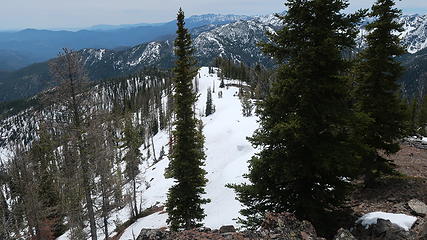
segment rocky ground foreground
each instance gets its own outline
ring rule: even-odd
[[[389,157],[396,164],[401,176],[385,177],[374,188],[364,188],[361,184],[350,197],[346,207],[353,213],[351,218],[343,220],[342,224],[346,229],[339,229],[332,240],[401,240],[405,239],[414,240],[427,240],[427,184],[427,150],[412,142],[406,142],[399,153]],[[159,239],[170,240],[244,240],[267,239],[300,240],[318,240],[325,239],[318,236],[311,222],[298,220],[293,214],[286,213],[269,214],[258,231],[243,231],[239,232],[232,226],[223,226],[219,230],[201,229],[176,233],[167,231],[163,229],[146,229],[142,230],[137,240],[155,240]],[[354,220],[369,212],[377,212],[400,213],[417,217],[417,221],[408,232],[387,220],[379,220],[367,229],[359,224],[354,224]]]

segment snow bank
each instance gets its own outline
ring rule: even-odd
[[[142,218],[138,220],[124,231],[124,232],[120,239],[133,240],[137,238],[142,229],[157,229],[163,227],[167,219],[167,214],[165,213],[156,213],[143,218]]]
[[[393,224],[395,224],[399,226],[407,231],[412,228],[413,224],[415,223],[417,219],[416,217],[403,214],[397,214],[381,212],[373,212],[371,213],[365,214],[365,215],[358,219],[356,223],[360,223],[367,228],[372,224],[376,224],[378,219],[390,220]]]

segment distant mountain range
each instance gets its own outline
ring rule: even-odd
[[[6,71],[15,70],[29,65],[29,64],[48,60],[56,56],[63,47],[79,50],[85,48],[103,48],[112,49],[125,46],[132,46],[146,42],[164,39],[164,36],[174,34],[176,30],[176,25],[174,20],[166,23],[150,24],[118,25],[120,26],[103,25],[95,26],[88,29],[77,31],[59,31],[45,30],[27,29],[15,32],[11,31],[7,32],[0,32],[0,70]],[[221,25],[245,19],[249,19],[249,16],[233,15],[205,14],[207,15],[192,16],[186,20],[188,28],[194,28],[211,24],[214,25]]]
[[[223,24],[232,22],[240,20],[246,20],[252,17],[245,15],[236,15],[230,14],[226,15],[218,14],[205,14],[203,15],[196,15],[192,16],[186,20],[186,25],[197,25],[204,24],[202,25],[215,24]],[[168,24],[172,22],[175,23],[175,21],[163,23],[144,23],[132,24],[110,25],[97,25],[87,28],[81,30],[104,31],[108,31],[122,29],[126,29],[140,27],[145,27],[149,26],[154,27],[163,26]]]
[[[187,22],[190,26],[195,26],[191,30],[194,40],[195,53],[200,65],[208,65],[219,56],[248,64],[261,63],[267,66],[274,66],[272,59],[262,54],[256,43],[266,40],[265,31],[273,32],[281,27],[281,23],[274,15],[259,17],[251,17],[247,19],[243,16],[239,16],[206,15],[190,18]],[[81,50],[84,62],[90,76],[94,81],[112,77],[125,76],[136,72],[146,67],[154,66],[162,68],[171,67],[174,61],[173,46],[174,33],[162,37],[158,40],[140,44],[130,48],[111,50],[104,48],[88,48]],[[400,59],[407,68],[407,71],[402,78],[402,82],[404,94],[409,97],[417,96],[424,92],[427,85],[427,16],[411,15],[413,16],[404,16],[399,20],[405,25],[405,32],[401,35],[409,53]],[[23,98],[36,94],[49,86],[50,79],[47,62],[32,65],[16,71],[5,73],[0,72],[0,101],[5,101]],[[366,34],[362,23],[359,37]],[[363,41],[359,38],[359,45],[363,46]],[[208,24],[201,26],[197,25],[203,22]]]

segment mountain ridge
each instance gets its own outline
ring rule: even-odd
[[[251,65],[258,63],[271,67],[275,64],[272,59],[264,55],[256,44],[261,41],[268,41],[265,32],[273,32],[281,27],[281,21],[272,15],[251,18],[250,20],[241,20],[221,25],[206,25],[198,27],[192,29],[193,41],[196,50],[195,55],[198,59],[200,65],[210,65],[216,57],[221,57]],[[80,51],[91,79],[95,80],[128,75],[148,67],[170,68],[174,63],[173,46],[174,35],[171,34],[158,41],[153,41],[118,50],[110,50],[103,48],[87,48]],[[426,55],[416,54],[427,47],[427,15],[403,16],[400,20],[406,27],[402,34],[403,42],[407,47],[409,53],[401,58],[403,66],[408,66],[408,71],[402,79],[403,91],[408,98],[421,94],[420,89],[424,90],[424,78],[426,78],[423,68],[417,68],[408,64],[414,58],[427,60]],[[14,100],[31,96],[48,87],[49,79],[48,67],[46,62],[35,64],[14,72],[0,74],[0,84],[6,87],[4,91],[0,90],[0,101]],[[361,38],[366,32],[362,24],[359,36],[359,45],[363,45]],[[413,80],[421,83],[414,85]]]
[[[0,50],[6,50],[11,51],[28,58],[26,62],[22,60],[20,62],[9,67],[10,64],[0,65],[0,70],[13,70],[19,67],[24,67],[33,63],[45,61],[55,57],[61,48],[65,47],[79,50],[85,48],[105,48],[112,49],[123,46],[133,46],[145,42],[155,41],[166,35],[174,34],[176,30],[176,25],[175,20],[158,24],[138,25],[114,28],[109,30],[83,29],[78,31],[56,30],[32,29],[26,29],[19,31],[0,32]],[[210,24],[219,25],[225,24],[242,19],[246,19],[250,16],[238,15],[207,14],[194,16],[187,19],[187,26],[190,28],[196,28]],[[19,57],[10,61],[18,61]],[[1,52],[0,53],[0,59],[2,59]]]

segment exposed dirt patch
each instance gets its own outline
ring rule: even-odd
[[[418,199],[427,204],[427,150],[414,147],[407,144],[403,144],[400,151],[396,154],[388,157],[397,165],[397,169],[403,176],[386,177],[380,180],[378,184],[372,188],[364,188],[360,185],[353,193],[348,204],[354,212],[357,217],[370,212],[378,211],[394,213],[401,213],[413,215],[407,204],[410,199]],[[427,220],[419,217],[415,228],[416,231]]]
[[[401,146],[401,151],[394,155],[390,156],[390,159],[394,161],[398,166],[398,170],[403,174],[409,176],[427,179],[427,150],[423,149],[416,148],[409,145],[405,144]]]

